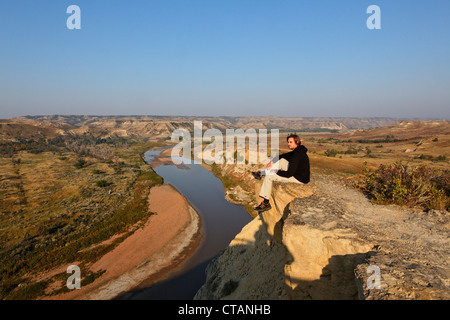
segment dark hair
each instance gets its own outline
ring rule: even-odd
[[[287,141],[290,139],[288,138],[293,138],[295,142],[297,145],[301,145],[301,142],[299,136],[295,134],[291,134],[287,137]]]

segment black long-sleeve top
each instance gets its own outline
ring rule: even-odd
[[[287,153],[283,154],[278,157],[281,159],[285,159],[289,162],[288,171],[280,170],[276,173],[280,176],[288,178],[294,176],[298,180],[306,184],[310,182],[310,169],[309,158],[307,154],[307,148],[302,145],[298,145],[296,149]]]

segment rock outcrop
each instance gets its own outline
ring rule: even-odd
[[[346,186],[345,182],[331,176],[313,175],[313,182],[308,185],[284,184],[274,184],[272,195],[272,209],[257,216],[242,230],[222,253],[208,265],[206,282],[194,299],[450,299],[449,280],[449,217],[447,212],[425,212],[393,206],[375,206],[358,191]]]

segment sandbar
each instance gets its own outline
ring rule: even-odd
[[[89,269],[94,272],[101,270],[106,271],[92,283],[77,289],[73,289],[68,293],[47,297],[45,299],[60,300],[109,300],[137,288],[143,283],[147,286],[152,283],[156,283],[164,279],[190,258],[200,244],[203,235],[201,229],[201,217],[182,194],[172,185],[167,184],[159,186],[152,187],[148,197],[149,211],[153,213],[142,228],[138,229],[111,251],[104,255],[96,262],[91,265]]]

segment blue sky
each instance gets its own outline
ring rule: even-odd
[[[262,116],[269,115],[300,117],[318,116],[424,118],[450,119],[450,0],[415,1],[351,0],[336,1],[328,0],[303,1],[299,0],[85,0],[2,0],[0,4],[0,119],[23,115],[64,114],[124,115]],[[367,7],[374,4],[381,8],[381,30],[370,30],[366,27]],[[66,25],[68,5],[77,4],[81,10],[81,30],[69,30]]]

